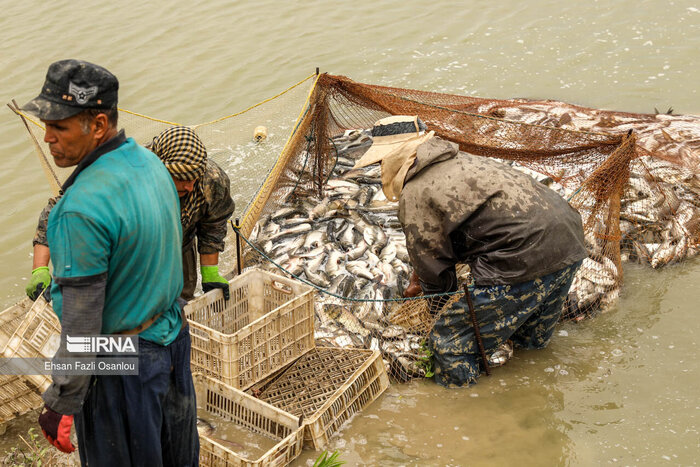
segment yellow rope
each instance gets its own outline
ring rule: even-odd
[[[28,120],[31,120],[32,124],[39,125],[20,111],[14,99],[12,101],[15,106],[7,106],[20,117],[25,127],[34,146],[35,151],[46,176],[54,196],[59,195],[61,188],[61,184],[55,172],[51,166],[46,155],[40,145],[34,133],[28,124]]]
[[[193,129],[206,125],[212,124],[226,119],[246,113],[252,109],[271,101],[281,96],[307,81],[312,77],[317,76],[313,86],[306,101],[305,108],[308,103],[309,99],[318,79],[318,75],[314,73],[279,93],[240,112],[236,113],[214,120],[210,122],[202,123],[192,126]],[[125,109],[118,108],[119,111],[128,114],[156,122],[174,126],[180,126],[180,124],[173,122],[152,117]],[[42,130],[45,131],[45,126],[35,120],[29,115],[23,112],[16,106],[11,109],[18,115]],[[47,168],[56,180],[56,189],[58,189],[58,181],[52,167],[47,164]],[[39,155],[45,157],[41,148],[36,141],[36,149],[39,153]],[[282,153],[283,153],[289,142],[288,138]],[[34,137],[30,129],[27,127],[32,138]],[[301,117],[301,112],[297,120],[297,123]]]
[[[152,121],[163,123],[174,126],[182,126],[180,124],[168,121],[155,118],[145,115],[131,111],[120,108],[117,109],[121,112],[148,119]]]
[[[22,112],[21,110],[17,109],[13,109],[17,114],[23,117],[28,121],[32,123],[43,130],[45,129],[44,126],[34,120],[28,115]]]
[[[276,95],[269,98],[249,107],[242,111],[226,116],[220,118],[212,121],[198,124],[191,128],[196,129],[202,126],[208,125],[222,121],[226,119],[240,115],[249,111],[272,100],[273,100],[290,91],[296,87],[302,84],[314,76],[316,76],[315,72],[314,74],[310,75],[302,80]]]
[[[314,74],[306,78],[303,82],[314,76],[317,76],[311,88],[296,120],[294,128],[296,128],[301,120],[309,104],[310,99],[317,85],[318,80],[321,75]],[[257,204],[257,202],[261,195],[265,191],[266,183],[258,191],[254,200],[249,205],[251,208]],[[295,132],[292,132],[289,136],[280,154],[280,156],[285,153],[289,144],[293,137]],[[270,174],[274,173],[280,163],[282,158],[278,156],[276,163],[270,171]],[[244,225],[250,213],[251,209],[249,209],[244,215],[240,225]],[[296,86],[302,82],[295,85]]]
[[[317,76],[314,74],[310,75],[299,82],[293,85],[281,92],[242,111],[208,122],[197,124],[190,127],[194,129],[199,127],[211,124],[233,117],[240,115],[249,111],[254,108],[273,100],[290,91],[296,87],[302,84],[314,76]],[[165,120],[159,119],[125,109],[119,108],[117,109],[122,112],[157,122],[175,126],[181,126],[181,124]],[[26,114],[18,110],[17,113],[21,115],[35,125],[43,130],[44,126],[34,120]]]

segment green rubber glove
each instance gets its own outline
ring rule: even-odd
[[[32,273],[31,279],[25,290],[29,298],[36,300],[43,291],[48,288],[51,282],[51,277],[48,266],[41,266],[33,270]]]
[[[230,296],[229,285],[228,281],[219,274],[218,267],[216,264],[211,266],[201,266],[200,269],[202,277],[202,288],[205,293],[216,288],[221,289],[225,300],[229,300]]]

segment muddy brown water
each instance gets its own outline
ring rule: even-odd
[[[310,74],[316,67],[364,82],[487,97],[551,98],[591,107],[640,112],[666,111],[670,106],[678,113],[700,114],[697,77],[700,73],[700,5],[692,1],[557,2],[550,0],[454,3],[443,0],[419,4],[404,1],[302,2],[196,0],[185,2],[98,1],[77,9],[69,0],[2,2],[0,91],[3,100],[25,102],[37,94],[49,62],[73,56],[101,63],[121,79],[121,107],[173,121],[197,123],[239,111],[268,97]],[[609,313],[586,322],[562,324],[547,350],[516,353],[513,360],[471,389],[446,391],[425,380],[392,387],[369,408],[356,416],[332,443],[349,465],[695,465],[700,452],[697,343],[700,263],[694,260],[659,271],[628,264],[620,304]],[[0,308],[5,308],[20,299],[31,268],[31,239],[38,214],[50,193],[22,125],[8,110],[0,112]],[[34,423],[34,415],[17,420],[0,439],[2,452]],[[306,452],[294,465],[307,465],[318,453]],[[231,167],[232,178],[245,173],[245,163]]]

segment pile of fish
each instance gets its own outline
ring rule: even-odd
[[[410,332],[391,321],[392,309],[399,306],[403,291],[408,284],[411,269],[403,231],[397,217],[398,203],[388,201],[381,188],[380,166],[351,171],[356,161],[373,142],[367,131],[352,131],[334,139],[338,154],[333,172],[325,187],[325,197],[320,199],[309,196],[289,196],[286,204],[273,213],[263,214],[249,237],[271,260],[299,278],[309,281],[327,293],[320,293],[316,305],[316,338],[320,345],[367,348],[381,350],[388,368],[400,379],[423,375],[425,371],[416,364],[421,358],[421,345],[425,335]],[[274,271],[274,264],[263,262],[262,266]]]
[[[700,117],[692,115],[675,115],[670,108],[667,113],[643,114],[620,112],[588,108],[552,100],[537,100],[513,99],[511,100],[485,100],[477,105],[471,110],[477,113],[526,123],[582,131],[588,131],[623,135],[632,130],[636,137],[638,146],[647,151],[655,159],[664,159],[676,165],[686,167],[697,174],[700,163]]]
[[[621,198],[620,213],[620,226],[621,236],[620,249],[622,262],[634,261],[657,268],[697,255],[700,236],[700,177],[693,171],[676,163],[646,155],[631,161],[630,176]],[[619,297],[621,283],[617,266],[605,249],[605,226],[599,223],[584,235],[589,254],[576,274],[565,305],[564,317],[580,319],[597,311],[604,311],[616,302]],[[568,199],[574,192],[571,187],[561,186],[550,178],[515,163],[504,161],[516,169],[526,173]]]
[[[477,113],[522,122],[574,130],[600,132],[623,135],[633,130],[640,157],[631,162],[629,180],[621,199],[620,226],[622,237],[620,245],[622,262],[634,261],[657,268],[697,255],[700,238],[700,117],[691,115],[674,115],[671,108],[666,113],[640,114],[610,111],[581,107],[558,101],[514,99],[510,100],[485,100],[472,110]],[[619,274],[611,258],[604,253],[600,239],[605,237],[604,226],[597,225],[593,232],[587,232],[586,241],[590,255],[577,274],[570,292],[565,315],[581,316],[595,309],[605,309],[617,300],[620,285]],[[567,199],[571,193],[553,183],[550,187]],[[544,176],[534,173],[529,173],[539,180],[549,184]]]
[[[661,159],[644,156],[634,161],[630,178],[621,202],[620,227],[622,235],[621,247],[622,261],[636,261],[657,268],[698,254],[697,242],[700,231],[700,177],[689,169]]]
[[[698,253],[700,205],[700,117],[691,115],[674,115],[671,108],[666,113],[638,114],[591,109],[556,101],[503,100],[499,101],[486,101],[475,110],[480,113],[523,122],[576,130],[602,132],[622,135],[630,131],[634,132],[641,157],[632,161],[629,182],[623,194],[620,217],[622,261],[636,261],[656,268],[693,256]]]

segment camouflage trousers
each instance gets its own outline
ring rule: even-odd
[[[472,299],[486,355],[490,355],[502,343],[511,338],[516,348],[536,349],[545,347],[550,340],[563,309],[563,305],[576,271],[582,262],[578,262],[557,272],[521,284],[490,286],[473,286]],[[435,381],[442,386],[459,387],[476,382],[480,372],[480,355],[466,299],[464,297],[439,315],[429,337],[434,357]]]

